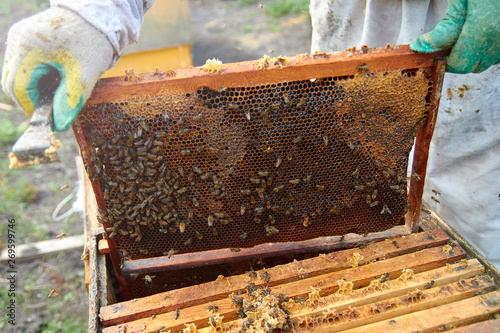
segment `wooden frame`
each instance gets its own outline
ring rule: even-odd
[[[280,81],[288,81],[310,79],[318,77],[353,75],[359,73],[359,68],[368,63],[372,71],[431,67],[431,79],[434,84],[430,102],[431,107],[425,125],[420,128],[417,134],[413,166],[413,171],[421,176],[419,180],[412,178],[409,193],[410,211],[406,214],[405,223],[382,232],[372,233],[364,237],[360,235],[350,234],[344,236],[326,237],[300,242],[264,244],[235,253],[225,249],[179,255],[172,259],[164,257],[127,261],[121,266],[115,243],[111,238],[107,240],[111,259],[125,300],[130,297],[124,275],[138,273],[142,274],[201,265],[214,265],[222,262],[241,261],[251,258],[280,256],[285,254],[315,251],[328,251],[355,246],[365,242],[406,235],[417,231],[429,146],[436,120],[445,66],[443,58],[448,52],[425,54],[412,52],[408,46],[389,46],[385,48],[354,50],[328,54],[324,53],[306,54],[288,58],[285,67],[280,64],[271,64],[263,69],[257,69],[259,61],[250,61],[223,65],[219,73],[213,74],[205,72],[199,67],[175,70],[175,74],[163,73],[141,74],[141,78],[125,81],[123,77],[111,78],[100,80],[87,103],[94,104],[115,100],[123,100],[145,96],[191,92],[203,86],[213,89],[246,85],[254,85]],[[80,147],[88,147],[83,134],[81,124],[78,119],[72,127]],[[82,150],[82,158],[91,166],[89,152]],[[97,197],[97,206],[102,209],[104,205],[102,197]],[[101,193],[99,184],[92,183],[95,193]],[[89,218],[95,220],[96,207]]]

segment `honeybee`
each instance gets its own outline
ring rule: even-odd
[[[228,109],[231,110],[235,110],[239,109],[239,105],[235,103],[228,103]]]
[[[250,182],[254,184],[258,184],[260,183],[260,179],[256,178],[250,178]]]
[[[268,219],[271,224],[275,224],[275,220],[273,216],[272,215],[268,215]]]
[[[208,146],[210,147],[208,148],[210,152],[214,153],[218,153],[220,150],[217,148],[212,146]]]
[[[304,217],[303,224],[304,227],[307,227],[309,222],[309,216],[305,215],[302,217]]]
[[[418,181],[422,180],[421,179],[420,175],[417,173],[415,172],[411,175]]]
[[[231,248],[230,250],[233,252],[239,252],[242,250],[239,248]]]
[[[359,176],[361,170],[360,167],[357,167],[351,174],[351,176],[358,177],[358,174]]]
[[[313,175],[310,174],[306,175],[306,177],[304,177],[303,181],[305,182],[309,182],[312,178],[312,176]]]
[[[379,203],[379,201],[375,201],[373,202],[369,205],[370,207],[371,208],[372,208],[378,205]]]
[[[289,105],[290,107],[290,99],[288,95],[284,95],[283,98],[284,102],[284,106],[286,109]]]
[[[67,185],[62,185],[59,189],[60,191],[64,191],[68,189],[69,187],[69,185],[65,184]]]
[[[375,191],[374,189],[371,195],[371,199],[374,200],[375,200],[377,195],[378,191],[376,188]]]
[[[53,289],[51,290],[50,291],[48,295],[48,298],[50,298],[56,294],[57,294],[57,291]]]
[[[323,142],[326,148],[328,145],[329,140],[328,136],[323,136]]]
[[[287,156],[286,157],[288,161],[291,161],[293,159],[293,155],[291,153],[287,153]]]
[[[209,306],[208,305],[207,310],[209,313],[213,313],[219,311],[219,307],[217,306]]]
[[[305,98],[301,98],[296,105],[297,108],[301,108],[306,103],[306,99]]]
[[[330,214],[337,214],[339,211],[338,206],[336,204],[330,209],[329,213],[330,211]]]
[[[255,218],[253,219],[256,224],[260,224],[261,223],[261,219],[259,218]]]
[[[247,189],[242,189],[241,191],[240,189],[240,193],[244,195],[248,195],[246,196],[250,195],[251,191]]]
[[[167,256],[169,260],[177,251],[176,250],[172,248],[168,253]]]
[[[251,204],[255,205],[256,204],[256,200],[254,196],[251,196],[250,199]]]
[[[355,150],[356,146],[353,142],[349,141],[346,142],[346,143],[348,147],[352,150]]]
[[[189,128],[185,127],[187,128],[184,128],[178,131],[179,136],[180,135],[184,135],[188,133],[189,132]]]
[[[183,155],[187,155],[191,153],[191,149],[187,148],[188,149],[184,149],[179,152]]]
[[[383,208],[381,212],[381,214],[387,213],[392,214],[391,210],[388,207],[386,203],[385,205],[384,203]]]
[[[204,239],[203,238],[203,235],[201,234],[202,233],[196,230],[195,233],[195,237],[200,240]]]
[[[207,217],[208,225],[209,226],[213,226],[214,218],[212,215],[210,215]]]
[[[245,114],[247,120],[250,121],[251,120],[251,116],[250,111],[249,109]]]
[[[399,190],[400,188],[400,186],[398,185],[390,185],[389,188],[393,190]]]
[[[142,120],[139,122],[140,126],[145,130],[143,131],[147,131],[149,130],[148,126],[147,126],[145,121],[143,120]]]
[[[175,312],[175,316],[174,317],[176,321],[179,317],[180,315],[180,310],[178,307]]]
[[[56,236],[56,239],[61,239],[66,236],[67,236],[66,233],[64,233],[64,232]]]
[[[240,208],[240,215],[244,215],[246,208],[246,207],[242,205]]]
[[[184,233],[186,226],[187,225],[183,222],[180,222],[179,225],[179,231],[182,233]]]
[[[276,227],[267,225],[265,226],[266,232],[266,236],[269,237],[276,235],[280,232],[279,231]]]
[[[275,192],[278,192],[284,188],[284,185],[279,185],[273,188],[274,193]]]
[[[268,177],[267,181],[266,182],[267,187],[268,186],[272,185],[272,177]]]
[[[145,275],[143,279],[147,284],[152,283],[152,279],[156,276],[155,275],[149,276],[151,275]]]
[[[365,186],[363,185],[356,185],[354,186],[355,190],[364,190],[365,188]]]
[[[282,157],[278,157],[276,162],[275,167],[278,168],[282,162]]]
[[[263,213],[265,209],[262,207],[256,207],[254,210],[257,215],[259,215]]]
[[[196,121],[201,120],[203,117],[203,113],[199,113],[198,115],[193,116],[193,120]]]
[[[432,192],[436,194],[436,195],[440,195],[442,194],[438,191],[434,189],[432,189]]]
[[[366,198],[366,203],[369,204],[371,203],[371,195],[367,195]]]
[[[203,172],[199,167],[195,166],[192,167],[193,171],[201,175],[202,173],[203,175]]]
[[[240,235],[240,238],[243,242],[248,236],[248,232],[245,232]]]
[[[192,238],[188,238],[184,243],[185,246],[190,247],[192,246]]]
[[[325,188],[323,185],[315,185],[318,191],[323,191]]]
[[[441,202],[434,196],[431,196],[431,199],[438,204]]]
[[[203,145],[201,145],[197,147],[196,150],[197,153],[200,153],[206,149],[207,148]]]
[[[291,180],[288,182],[294,185],[298,184],[300,181],[300,179],[294,179],[292,180]]]
[[[293,139],[292,142],[295,144],[300,143],[302,140],[302,136],[299,135],[299,136]]]

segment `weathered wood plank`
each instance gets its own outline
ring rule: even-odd
[[[397,226],[382,232],[372,233],[365,237],[363,235],[353,234],[344,235],[344,239],[340,236],[322,237],[299,242],[273,243],[261,244],[251,248],[243,248],[238,252],[234,252],[229,249],[222,249],[176,255],[170,258],[166,256],[135,260],[128,260],[124,262],[123,268],[123,272],[125,276],[137,273],[142,274],[147,274],[194,267],[215,265],[223,263],[237,262],[259,258],[263,258],[276,257],[291,254],[296,254],[316,252],[329,252],[340,249],[357,247],[364,243],[379,241],[386,239],[410,234],[405,226]]]
[[[456,328],[448,331],[446,332],[453,333],[496,333],[500,332],[500,318],[496,319],[494,319],[481,322],[461,327]]]
[[[324,332],[339,331],[356,328],[360,329],[364,326],[423,310],[448,304],[472,297],[477,293],[494,290],[495,284],[493,280],[484,276],[479,278],[475,277],[439,287],[432,288],[427,290],[415,290],[403,296],[389,299],[359,307],[354,308],[352,307],[342,311],[333,306],[325,312],[317,314],[321,317],[308,320],[312,317],[307,315],[296,318],[296,329],[304,328],[310,325],[311,322],[319,327],[310,331],[315,333]]]
[[[442,266],[447,262],[455,261],[464,257],[464,252],[456,245],[450,253],[444,253],[440,247],[423,250],[418,252],[376,262],[366,265],[308,278],[306,271],[298,265],[291,266],[300,275],[292,280],[299,280],[276,285],[271,288],[274,294],[282,294],[288,297],[307,297],[312,287],[320,289],[320,295],[325,296],[338,291],[340,280],[345,280],[352,284],[353,289],[369,285],[370,281],[387,273],[389,277],[394,278],[399,277],[404,269],[413,269],[416,273]],[[178,308],[183,309],[189,307],[199,306],[201,298],[204,303],[215,303],[219,300],[226,297],[231,293],[242,289],[250,283],[254,283],[256,288],[264,284],[263,275],[251,278],[247,275],[238,288],[229,280],[223,279],[217,282],[226,287],[229,291],[216,297],[203,297],[197,286],[185,288],[183,295],[198,296],[193,302],[188,303],[177,294],[173,292],[164,296],[163,300],[158,300],[154,305],[156,312],[144,311],[144,307],[129,306],[128,310],[135,309],[141,316],[128,312],[126,317],[104,320],[101,311],[101,321],[104,326],[108,326],[110,322],[115,321],[115,323],[125,322],[143,318],[146,312],[149,316],[163,312],[172,311]],[[117,313],[121,310],[120,305],[108,307]],[[227,317],[236,317],[235,312],[225,313]],[[169,317],[168,312],[164,316]],[[195,313],[199,312],[198,308]]]
[[[405,282],[398,280],[387,281],[383,290],[373,290],[367,287],[355,290],[350,294],[334,294],[327,296],[322,299],[323,304],[312,307],[306,306],[289,311],[292,319],[300,318],[306,313],[320,315],[334,308],[338,311],[343,311],[351,307],[360,306],[376,302],[382,302],[395,297],[403,297],[409,293],[419,289],[424,290],[430,281],[434,281],[433,286],[438,287],[472,277],[483,272],[485,268],[474,259],[469,262],[462,262],[453,265],[415,274],[414,278]],[[199,328],[207,327],[209,315],[206,309],[208,305],[220,307],[218,313],[223,316],[226,323],[237,318],[236,309],[228,299],[223,299],[180,310],[179,318],[175,321],[175,311],[127,323],[127,332],[133,332],[137,330],[143,332],[153,332],[159,327],[164,326],[168,329],[177,330],[184,328],[184,325],[194,323]],[[236,320],[228,326],[228,330],[241,328],[243,320]],[[119,325],[104,329],[104,333],[118,332]],[[495,284],[491,281],[483,284],[484,289]],[[286,294],[291,298],[295,295]],[[275,288],[272,288],[275,295]]]
[[[490,293],[443,305],[429,309],[416,312],[362,327],[344,331],[346,332],[389,332],[416,332],[425,333],[429,332],[443,331],[451,327],[466,325],[480,321],[486,320],[493,315],[500,313],[500,292],[499,290]]]
[[[350,295],[331,295],[320,300],[319,305],[314,307],[304,306],[297,311],[290,311],[290,320],[295,323],[295,330],[300,331],[304,329],[311,332],[324,332],[341,331],[367,325],[417,311],[450,303],[473,296],[477,293],[493,290],[496,286],[493,280],[486,276],[478,277],[474,275],[485,269],[474,259],[467,268],[468,272],[460,270],[450,272],[448,269],[441,271],[441,278],[434,280],[433,288],[427,288],[429,279],[432,275],[427,272],[415,275],[415,280],[407,283],[400,283],[403,281],[391,281],[381,290],[372,290],[364,288],[355,291]],[[228,324],[228,331],[241,327],[243,321],[239,320]],[[461,264],[454,264],[455,269],[462,267]],[[468,270],[474,266],[481,269]],[[204,332],[203,328],[200,332]]]
[[[364,257],[358,264],[363,265],[372,261],[385,259],[435,246],[443,245],[449,237],[441,230],[437,229],[432,231],[410,235],[367,245],[361,249],[357,248],[331,253],[331,254],[259,271],[259,275],[263,276],[265,271],[271,277],[268,285],[272,286],[298,280],[303,276],[311,277],[344,269],[351,267],[353,254],[357,253]],[[213,300],[225,298],[231,293],[243,288],[249,283],[245,280],[245,276],[231,276],[223,279],[224,283],[217,281],[157,294],[137,300],[117,304],[101,308],[101,322],[106,326],[139,318],[170,311],[178,306],[185,307],[203,303]],[[257,286],[263,285],[265,280],[255,281]],[[168,296],[168,302],[165,302],[164,298]]]
[[[69,236],[58,239],[54,239],[33,243],[16,245],[16,261],[21,261],[30,260],[49,254],[61,251],[65,251],[77,249],[83,249],[84,245],[84,235],[77,235],[75,236]],[[9,260],[8,248],[1,250],[0,259],[0,263],[2,263]]]

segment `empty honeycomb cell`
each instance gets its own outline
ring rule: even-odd
[[[170,249],[183,253],[225,248],[251,247],[261,243],[299,241],[324,236],[383,231],[399,223],[408,209],[406,174],[408,159],[416,131],[428,113],[430,76],[422,68],[338,77],[317,78],[313,83],[309,80],[215,89],[201,87],[189,93],[145,97],[87,106],[79,115],[90,159],[84,159],[91,181],[102,191],[95,193],[104,203],[101,213],[109,236],[113,237],[122,256],[132,260],[165,255]]]

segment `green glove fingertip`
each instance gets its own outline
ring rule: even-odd
[[[80,111],[83,107],[86,100],[84,94],[80,94],[79,101],[75,107],[71,107],[68,103],[66,86],[64,80],[56,91],[54,96],[53,107],[53,121],[55,130],[60,132],[68,130],[76,119]]]
[[[430,53],[452,48],[459,36],[465,21],[467,12],[467,0],[450,0],[446,14],[442,21],[430,32],[418,37],[415,41],[410,44],[410,49],[417,52]]]

